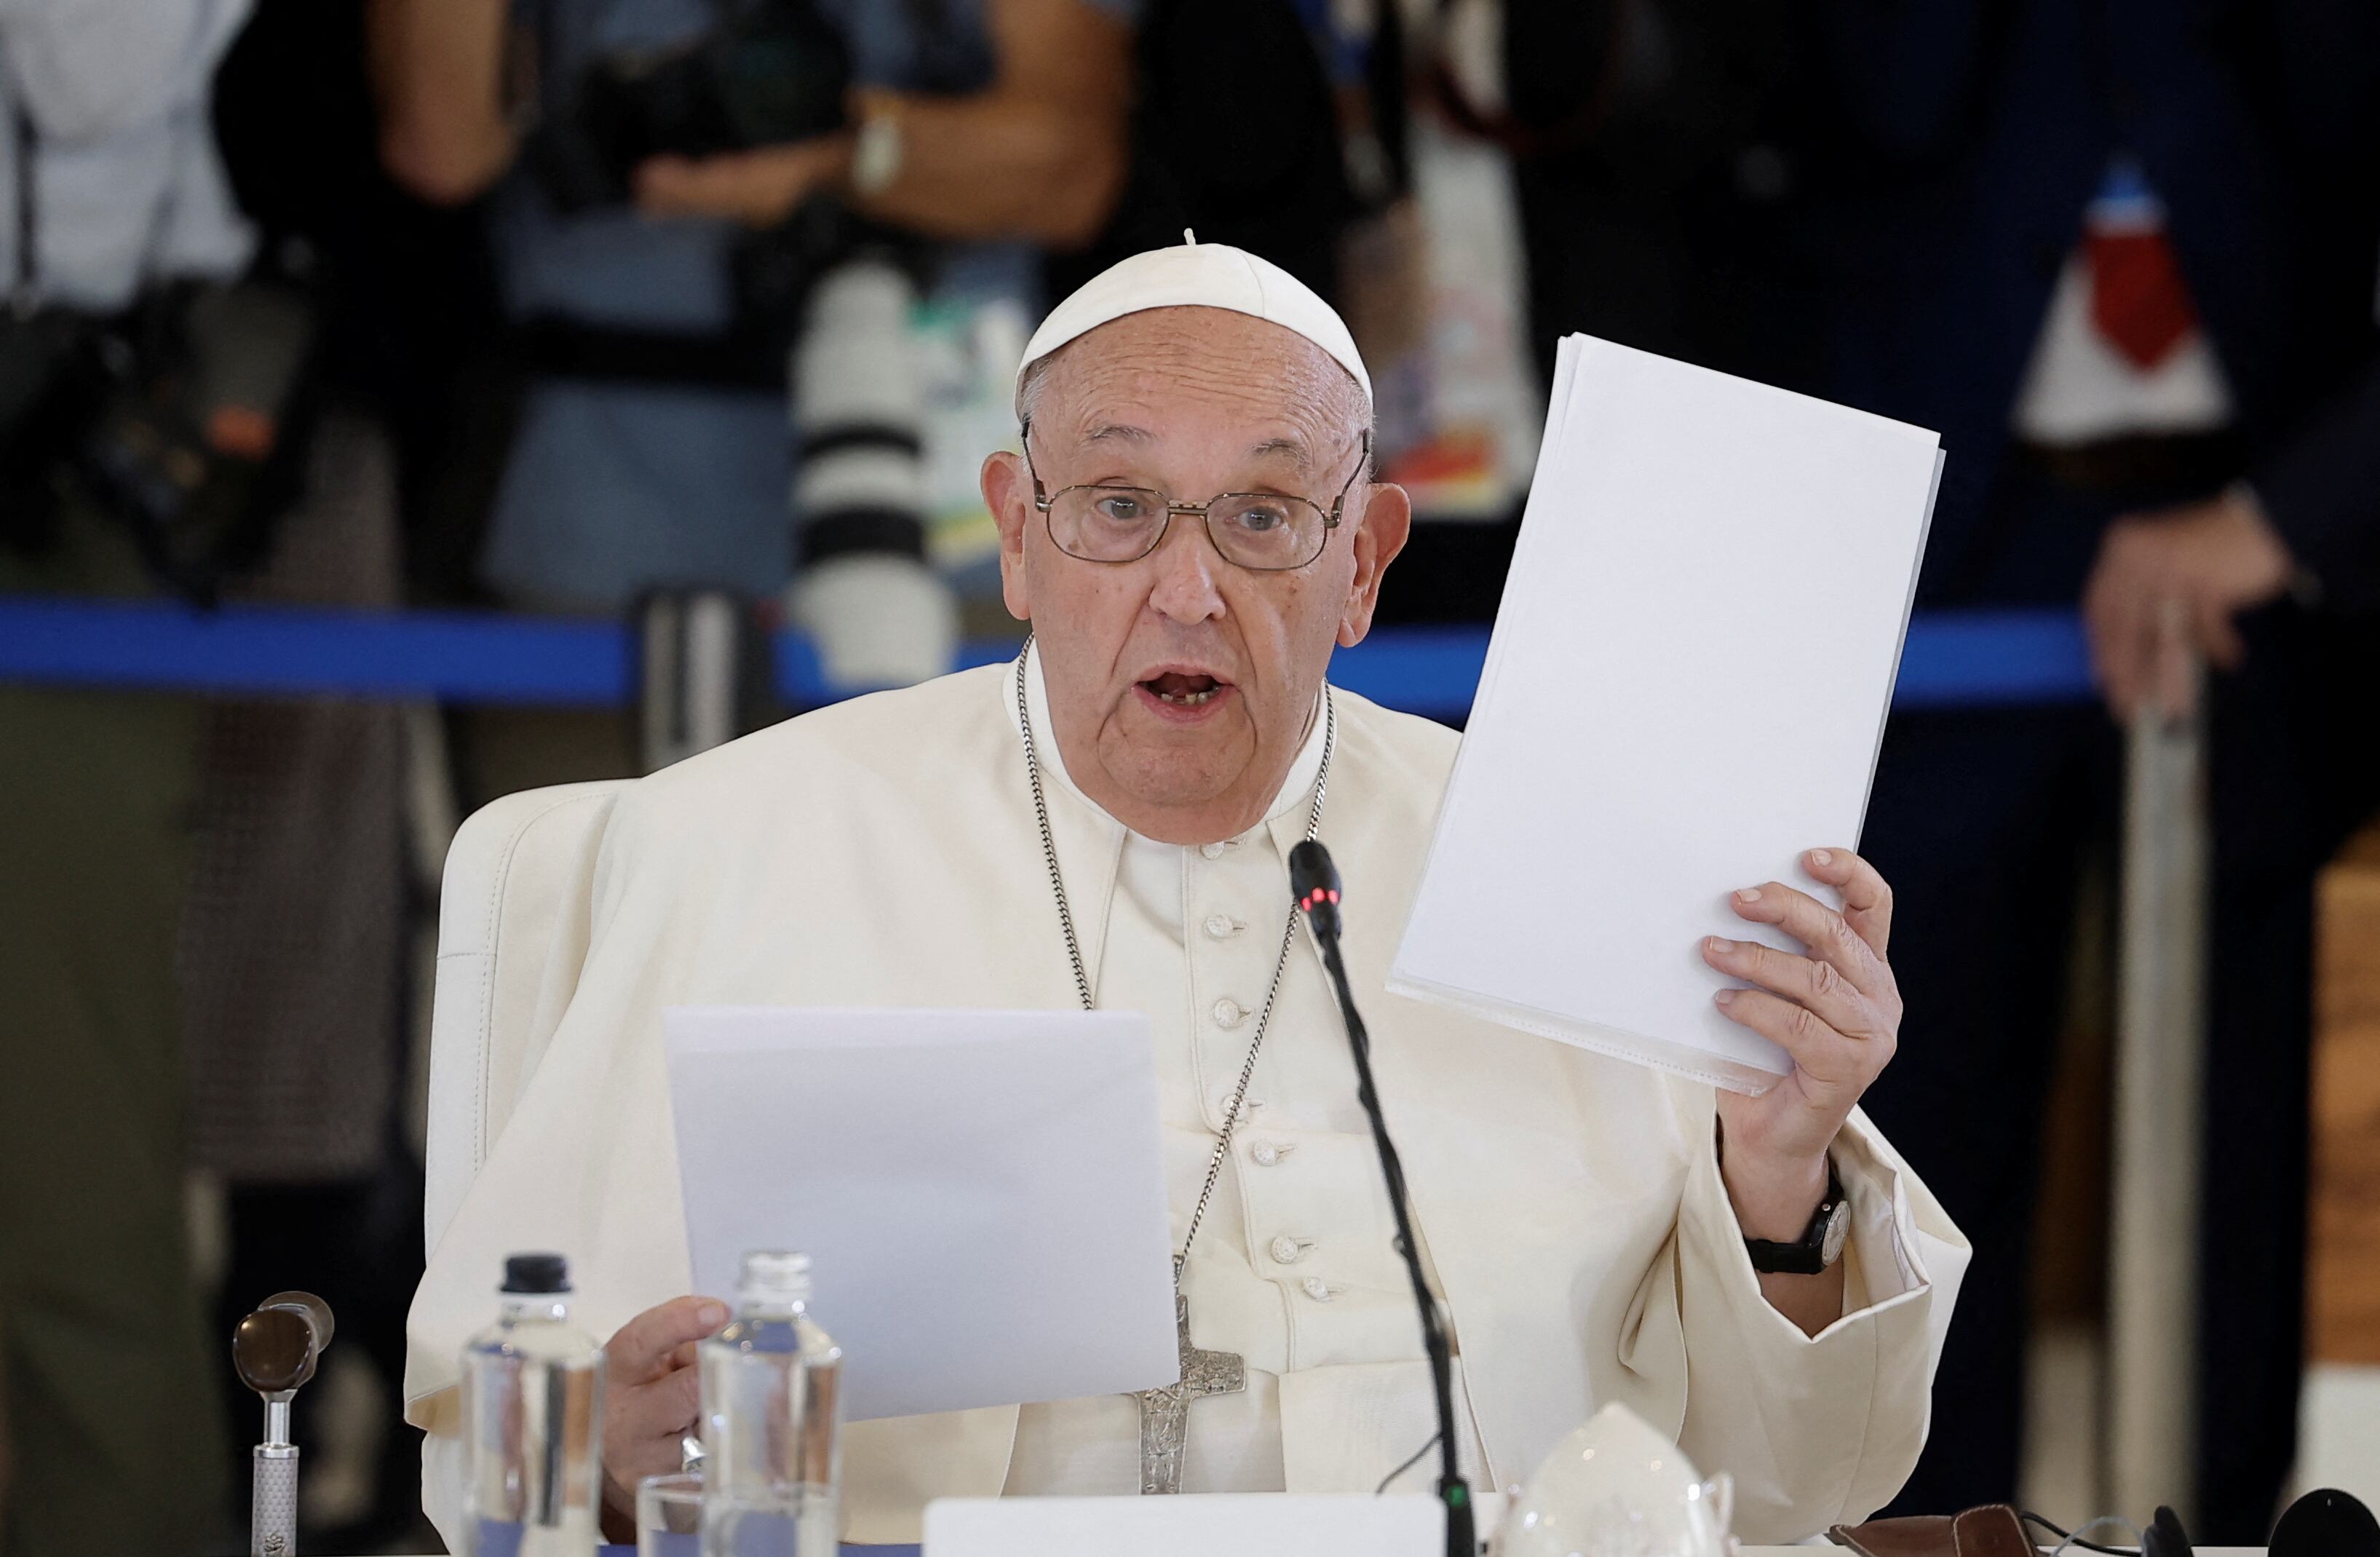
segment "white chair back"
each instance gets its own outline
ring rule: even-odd
[[[616,796],[629,780],[551,786],[504,797],[475,812],[459,829],[448,852],[442,890],[427,1111],[425,1252],[433,1251],[508,1119],[574,991],[587,951],[591,885],[597,848]]]

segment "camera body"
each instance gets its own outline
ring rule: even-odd
[[[296,495],[319,329],[316,300],[295,281],[261,274],[232,284],[182,282],[155,289],[121,315],[103,316],[49,308],[0,321],[0,541],[25,554],[40,554],[55,541],[64,503],[77,502],[123,525],[156,580],[195,602],[212,603],[225,581],[262,556],[275,516]]]
[[[841,31],[807,0],[754,0],[736,6],[722,2],[718,24],[692,40],[664,49],[623,51],[598,58],[552,93],[525,151],[528,164],[558,210],[570,213],[627,201],[635,167],[655,154],[696,157],[811,138],[843,128],[852,75],[849,52]]]

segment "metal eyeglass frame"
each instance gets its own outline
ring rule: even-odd
[[[1358,461],[1327,511],[1304,494],[1281,493],[1225,492],[1200,503],[1182,503],[1155,489],[1111,482],[1078,483],[1047,493],[1032,460],[1029,445],[1031,425],[1029,416],[1020,423],[1020,445],[1033,483],[1035,506],[1044,517],[1046,532],[1063,555],[1100,566],[1127,566],[1144,559],[1160,547],[1176,515],[1198,516],[1217,553],[1235,566],[1257,572],[1295,571],[1312,565],[1327,549],[1330,534],[1341,526],[1345,497],[1368,465],[1371,444],[1370,428],[1360,431]],[[1226,552],[1211,529],[1209,511],[1213,505],[1233,496],[1294,498],[1324,513],[1324,529],[1316,552],[1297,564],[1262,568],[1243,563]],[[1111,559],[1080,556],[1056,541],[1051,512],[1055,502],[1073,491],[1102,489],[1147,493],[1163,500],[1166,513],[1146,550],[1131,557]]]

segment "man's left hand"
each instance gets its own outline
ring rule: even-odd
[[[736,221],[759,229],[780,225],[813,193],[835,184],[846,175],[850,158],[848,138],[832,136],[695,158],[664,155],[649,158],[635,170],[634,190],[638,211],[649,217],[705,216]]]
[[[1779,1044],[1794,1062],[1791,1073],[1757,1098],[1721,1090],[1717,1103],[1723,1134],[1722,1174],[1741,1227],[1747,1236],[1784,1242],[1800,1239],[1827,1187],[1828,1150],[1852,1109],[1894,1053],[1903,1006],[1886,955],[1892,911],[1891,890],[1872,865],[1846,849],[1815,849],[1803,856],[1809,875],[1839,891],[1844,906],[1839,912],[1798,889],[1775,882],[1734,893],[1730,906],[1743,919],[1778,927],[1807,948],[1799,955],[1757,942],[1708,938],[1702,952],[1708,965],[1755,987],[1718,991],[1716,999],[1728,1017]]]
[[[2244,650],[2233,622],[2237,613],[2275,601],[2287,590],[2295,566],[2288,547],[2251,495],[2240,490],[2207,501],[2119,517],[2108,527],[2082,602],[2095,671],[2110,708],[2122,720],[2152,703],[2175,719],[2186,714],[2192,681],[2184,648],[2221,669],[2237,665]]]

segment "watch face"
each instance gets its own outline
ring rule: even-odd
[[[1851,1221],[1851,1210],[1847,1199],[1837,1203],[1829,1215],[1823,1237],[1822,1259],[1825,1266],[1831,1267],[1840,1258],[1847,1242]]]

